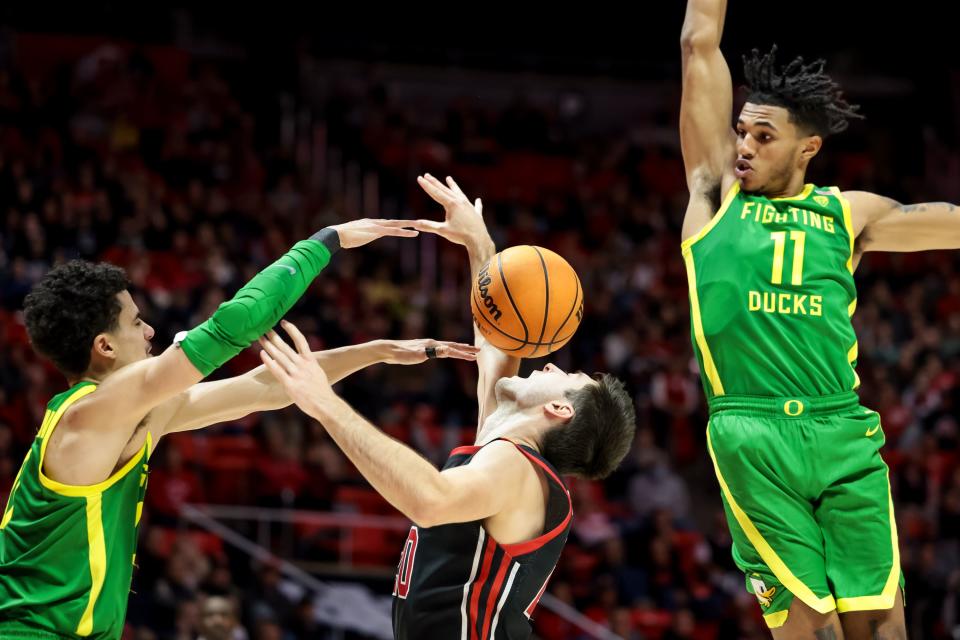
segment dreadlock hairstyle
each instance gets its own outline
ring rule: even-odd
[[[745,79],[749,102],[783,107],[789,111],[792,121],[807,132],[824,137],[847,130],[850,118],[863,119],[858,106],[849,104],[844,97],[839,85],[824,72],[825,62],[822,58],[806,65],[802,57],[798,57],[784,67],[778,69],[776,63],[777,46],[773,45],[769,53],[761,54],[758,49],[753,49],[750,56],[743,56]]]

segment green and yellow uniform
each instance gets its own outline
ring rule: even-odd
[[[690,293],[692,336],[710,411],[707,438],[734,543],[734,559],[747,576],[747,589],[757,595],[770,627],[782,626],[794,596],[820,613],[891,608],[902,579],[887,468],[878,451],[885,441],[878,414],[858,404],[857,343],[851,320],[857,303],[852,261],[854,241],[849,204],[837,189],[806,185],[802,193],[792,198],[771,198],[745,193],[735,184],[725,197],[720,210],[702,231],[682,244]]]
[[[105,481],[89,486],[73,486],[60,483],[43,474],[43,461],[47,442],[64,413],[73,403],[96,390],[96,385],[84,382],[53,398],[48,405],[44,420],[16,478],[0,523],[0,638],[120,638],[123,628],[134,562],[137,534],[147,482],[147,464],[151,443],[149,433],[142,449]]]

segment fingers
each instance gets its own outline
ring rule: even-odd
[[[475,201],[474,207],[478,214],[482,217],[483,208],[481,199],[477,198]]]
[[[451,176],[446,176],[446,182],[449,187],[453,193],[459,196],[463,199],[469,201],[466,196]]]
[[[396,228],[413,227],[415,220],[395,219],[368,219],[367,222],[373,225],[383,227],[392,227]]]
[[[407,238],[416,237],[419,235],[419,231],[415,229],[394,228],[383,226],[374,226],[370,228],[371,232],[376,233],[378,237],[402,237]],[[407,223],[407,226],[413,226],[413,223]]]
[[[289,379],[289,376],[285,370],[274,360],[270,356],[266,350],[262,350],[260,353],[261,360],[274,377],[279,381],[283,383]]]
[[[413,227],[419,231],[434,233],[440,233],[445,227],[444,223],[423,219],[414,221]]]
[[[430,197],[440,204],[445,206],[453,202],[453,193],[435,178],[428,173],[423,176],[418,176],[417,181],[418,183]]]
[[[308,357],[311,355],[311,350],[308,341],[295,325],[283,319],[280,324],[291,338],[298,352],[301,356]]]
[[[450,342],[438,342],[434,341],[430,346],[434,346],[436,350],[436,358],[449,358],[475,361],[480,349],[472,345],[462,343]]]
[[[298,357],[295,351],[286,344],[274,331],[270,331],[264,337],[260,338],[260,343],[262,347],[273,360],[287,372],[292,374],[296,369],[295,359]]]

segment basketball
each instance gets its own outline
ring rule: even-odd
[[[471,304],[474,321],[478,329],[487,341],[509,355],[525,358],[543,357],[559,349],[567,343],[579,327],[583,312],[583,294],[577,274],[564,258],[550,250],[538,246],[521,245],[508,248],[493,256],[480,270],[472,287]]]

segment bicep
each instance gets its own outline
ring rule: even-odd
[[[519,486],[523,479],[521,473],[525,467],[514,458],[520,455],[512,444],[504,441],[492,443],[476,454],[469,464],[440,472],[443,503],[435,507],[437,520],[443,523],[466,522],[485,519],[495,515],[504,509],[512,493],[511,488]]]
[[[100,384],[96,392],[79,402],[70,412],[70,422],[78,427],[97,429],[105,428],[116,429],[128,425],[131,430],[155,407],[169,400],[202,379],[202,375],[178,346],[172,346],[160,355],[125,366],[109,376]]]
[[[911,204],[902,204],[892,199],[867,192],[845,192],[845,196],[851,204],[851,216],[855,233],[858,237],[858,245],[861,251],[880,251],[903,252],[960,248],[960,210],[953,204],[942,202]]]
[[[718,182],[728,173],[732,173],[732,165],[735,158],[735,135],[732,128],[733,91],[729,68],[719,48],[711,47],[700,48],[690,44],[683,44],[682,93],[680,115],[680,130],[681,146],[689,189],[693,191],[701,181]]]

